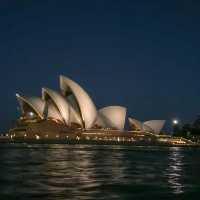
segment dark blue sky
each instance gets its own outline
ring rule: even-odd
[[[129,115],[142,120],[155,119],[170,119],[177,116],[184,121],[191,121],[200,111],[200,11],[200,1],[183,0],[177,1],[171,0],[163,1],[137,0],[139,1],[117,0],[83,0],[78,1],[54,0],[44,1],[40,0],[16,1],[8,0],[0,3],[0,67],[1,107],[0,111],[1,129],[7,128],[11,121],[17,118],[17,103],[15,97],[16,92],[26,95],[41,95],[41,87],[46,86],[58,90],[58,75],[62,74],[70,77],[81,84],[91,95],[98,108],[108,105],[123,105],[127,107]]]

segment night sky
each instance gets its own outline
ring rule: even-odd
[[[63,0],[51,0],[47,1],[37,0],[9,0],[0,2],[0,71],[1,102],[0,117],[1,122],[0,131],[6,130],[19,115],[15,95],[16,91],[24,95],[41,95],[41,90],[43,86],[55,89],[59,89],[59,82],[58,78],[60,74],[66,75],[76,81],[88,91],[98,108],[109,105],[119,105],[126,106],[128,110],[128,115],[141,120],[158,119],[167,119],[169,123],[172,118],[177,117],[184,122],[193,120],[200,112],[200,2],[188,0],[172,0],[160,1],[140,0],[136,1],[120,0],[90,0],[71,1]]]

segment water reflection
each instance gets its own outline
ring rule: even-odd
[[[184,174],[183,167],[183,153],[181,148],[177,147],[172,147],[170,148],[169,157],[169,163],[168,167],[166,171],[166,177],[167,175],[169,185],[172,190],[174,194],[179,194],[184,193],[183,174]]]
[[[137,199],[161,199],[173,196],[175,194],[179,196],[186,195],[194,191],[199,197],[200,174],[199,176],[200,161],[199,156],[200,150],[193,151],[180,148],[140,147],[107,146],[89,145],[67,145],[63,144],[53,145],[24,145],[19,145],[0,147],[0,199],[48,199],[58,200],[67,199],[78,199],[82,200],[87,199],[124,199],[128,200]]]
[[[123,171],[125,167],[123,160],[123,153],[119,151],[113,151],[109,148],[105,147],[100,147],[104,149],[97,149],[85,146],[83,147],[77,145],[68,147],[67,149],[65,145],[51,145],[51,148],[47,148],[43,157],[45,157],[45,161],[41,163],[40,174],[41,179],[41,183],[39,187],[48,192],[56,191],[65,196],[70,194],[70,199],[76,199],[78,195],[79,199],[82,199],[98,196],[101,188],[106,188],[106,185],[117,183],[120,181],[123,181],[124,176]],[[117,197],[113,193],[113,197]],[[40,157],[38,155],[34,157]]]

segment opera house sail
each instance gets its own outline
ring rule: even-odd
[[[168,136],[160,136],[162,130],[165,124],[165,120],[151,120],[142,122],[133,118],[128,118],[130,129],[129,131],[125,130],[127,111],[126,107],[117,105],[106,106],[102,108],[97,108],[91,97],[79,84],[67,77],[61,75],[59,78],[60,87],[60,91],[56,91],[46,87],[43,87],[41,93],[41,97],[37,97],[33,96],[29,97],[18,94],[16,94],[20,109],[20,116],[16,123],[15,127],[9,131],[12,140],[17,139],[30,140],[34,139],[42,141],[44,140],[57,139],[64,141],[77,141],[81,140],[88,141],[119,142],[129,142],[127,143],[145,142],[172,141]],[[177,139],[172,142],[181,143]],[[183,144],[185,141],[181,141]]]
[[[51,106],[52,104],[59,114],[60,112],[61,119],[62,117],[62,122],[64,122],[67,126],[69,123],[69,107],[68,103],[62,95],[57,92],[52,90],[48,88],[42,88],[42,98],[47,104],[47,108],[49,103]]]
[[[97,116],[97,112],[96,107],[93,102],[91,98],[87,93],[80,85],[68,78],[63,76],[60,76],[60,88],[62,93],[71,104],[72,108],[78,113],[81,118],[82,122],[82,126],[87,129],[92,127],[95,121]]]
[[[23,117],[25,117],[30,118],[30,119],[34,117],[39,117],[37,118],[43,119],[44,117],[44,113],[45,103],[41,98],[37,97],[29,97],[21,96],[18,94],[16,94],[16,97],[19,103],[21,112]]]
[[[135,119],[131,118],[129,118],[129,122],[131,129],[138,131],[144,131],[153,133],[158,134],[160,133],[164,126],[166,121],[164,120],[153,120],[142,122],[139,121]]]
[[[126,112],[126,108],[125,107],[117,106],[108,106],[103,108],[98,111],[98,115],[97,120],[95,124],[100,127],[114,129],[119,130],[123,130],[125,125]]]
[[[27,97],[16,94],[17,99],[19,103],[21,112],[21,122],[26,123],[30,123],[42,121],[49,121],[57,123],[62,125],[68,128],[86,130],[96,129],[113,130],[123,131],[125,126],[126,118],[126,113],[127,109],[122,106],[107,106],[97,110],[95,105],[92,99],[88,93],[77,83],[69,78],[61,75],[59,78],[60,86],[60,91],[56,91],[46,87],[42,87],[42,93],[41,97]],[[129,122],[132,128],[137,131],[144,131],[153,132],[158,134],[164,125],[165,121],[161,120],[154,120],[148,121],[143,123],[133,118],[129,118]]]

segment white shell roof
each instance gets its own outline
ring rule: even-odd
[[[149,127],[153,130],[154,133],[159,134],[162,129],[164,126],[166,121],[164,120],[149,120],[151,121],[147,121],[143,123],[145,125]]]
[[[105,128],[114,128],[119,130],[123,130],[124,129],[126,114],[126,108],[121,106],[108,106],[103,108],[98,111],[99,114],[98,117],[96,124],[101,126]]]
[[[75,99],[77,102],[82,120],[86,129],[92,127],[96,119],[97,115],[96,107],[95,106],[92,100],[85,90],[78,84],[70,79],[66,77],[62,76],[60,76],[60,88],[62,92],[64,95],[68,92],[71,92],[75,98]],[[77,110],[75,107],[73,108],[76,110]]]
[[[63,123],[65,123],[62,117],[60,112],[59,111],[55,106],[53,103],[49,103],[48,106],[48,110],[46,118],[48,119],[49,118],[56,119],[62,122]]]
[[[80,116],[71,105],[69,105],[70,109],[69,113],[70,111],[70,117],[69,122],[70,124],[75,123],[79,124],[82,128],[83,126],[82,121]]]
[[[20,105],[22,113],[26,112],[24,110],[24,104],[26,104],[37,113],[40,118],[42,119],[44,118],[43,114],[45,105],[45,101],[44,101],[39,97],[28,97],[22,96],[18,94],[16,94],[16,97]]]
[[[166,120],[152,120],[143,122],[143,123],[135,119],[131,118],[129,118],[129,123],[132,124],[138,128],[139,130],[144,131],[150,132],[154,133],[159,134],[163,127],[164,127],[165,121]]]
[[[128,120],[130,124],[135,126],[138,130],[142,130],[143,129],[143,125],[142,122],[139,121],[133,118],[128,118]]]
[[[42,88],[42,96],[43,100],[46,100],[47,95],[48,95],[56,106],[60,113],[66,125],[67,124],[68,126],[69,122],[69,106],[67,102],[63,96],[57,92],[51,89],[47,88]]]

